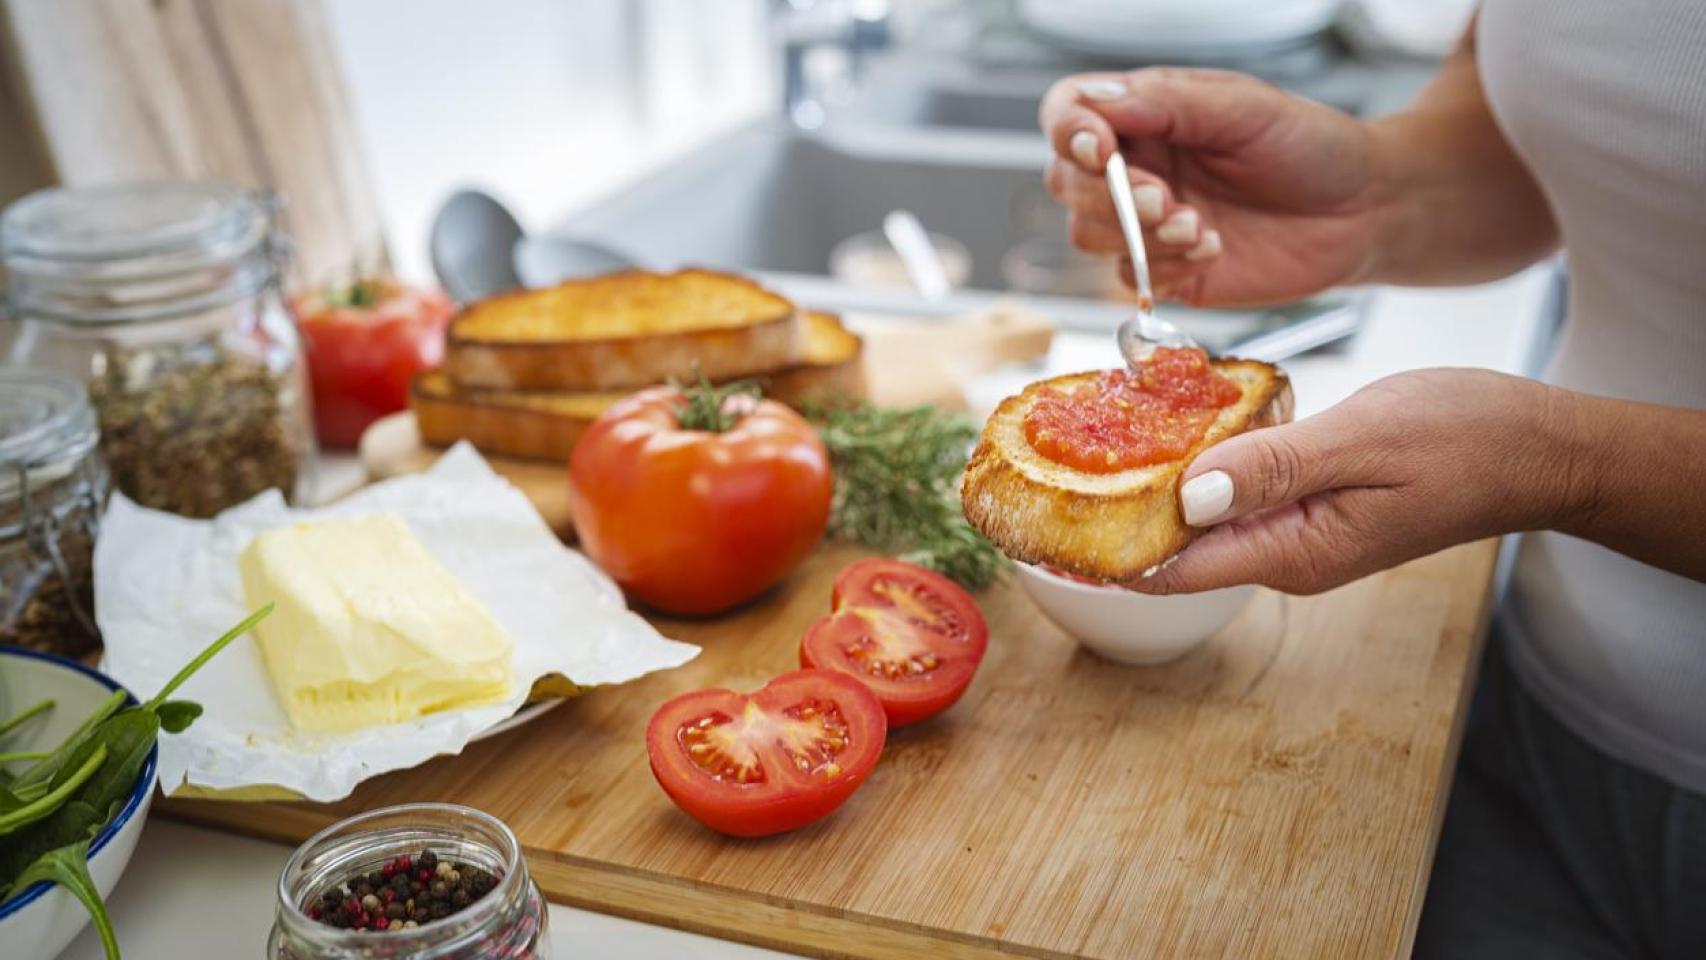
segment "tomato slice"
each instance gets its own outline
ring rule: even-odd
[[[919,722],[939,714],[957,702],[968,687],[986,651],[988,639],[987,624],[969,593],[934,571],[895,560],[873,559],[856,562],[838,574],[832,598],[834,612],[812,624],[801,641],[801,666],[836,671],[856,678],[876,693],[893,727]]]
[[[780,675],[750,695],[723,689],[698,690],[677,697],[660,706],[647,727],[647,747],[651,768],[661,787],[685,813],[714,830],[737,837],[762,837],[798,828],[827,816],[848,799],[866,779],[881,754],[888,730],[882,706],[871,692],[851,677],[830,671],[802,670]]]

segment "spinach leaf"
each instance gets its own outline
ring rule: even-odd
[[[32,717],[53,708],[56,702],[51,699],[45,699],[0,723],[0,735],[5,735]]]
[[[65,781],[38,799],[25,803],[10,811],[0,815],[0,837],[7,837],[32,824],[55,816],[76,792],[95,776],[108,757],[107,745],[90,740],[86,754],[74,769],[69,767]]]
[[[162,729],[169,733],[181,733],[191,725],[203,712],[202,705],[193,701],[179,700],[162,702],[154,711],[159,718]]]
[[[60,774],[67,763],[78,750],[83,747],[96,726],[119,710],[129,695],[125,690],[116,690],[47,758],[39,762],[18,776],[11,784],[11,789],[23,796],[26,788],[36,784],[47,784]]]
[[[71,892],[89,911],[108,960],[117,960],[120,956],[119,947],[111,923],[87,866],[88,842],[79,842],[51,850],[43,854],[24,869],[17,878],[16,885],[20,890],[40,881],[59,884]]]

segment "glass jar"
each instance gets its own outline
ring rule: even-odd
[[[543,960],[549,957],[548,916],[543,896],[530,877],[516,837],[501,821],[476,809],[450,804],[420,803],[381,808],[339,822],[306,841],[289,859],[279,879],[275,920],[267,952],[272,960],[344,960],[348,958],[407,958],[414,960]],[[410,929],[358,931],[332,927],[307,915],[326,892],[392,863],[403,854],[418,858],[426,849],[442,860],[474,865],[498,878],[496,887],[457,912]]]
[[[77,189],[54,188],[25,196],[0,215],[0,259],[6,267],[8,320],[0,338],[10,364],[60,371],[85,382],[100,431],[102,454],[115,487],[140,504],[194,517],[206,517],[273,487],[295,501],[309,498],[314,452],[305,369],[298,339],[280,288],[285,244],[276,229],[277,197],[216,182],[146,182]]]
[[[91,653],[99,644],[92,601],[92,561],[99,514],[106,498],[107,478],[96,450],[97,434],[94,417],[81,384],[68,378],[40,371],[0,368],[0,642],[76,657]]]

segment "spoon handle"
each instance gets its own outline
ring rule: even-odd
[[[1137,286],[1139,310],[1146,315],[1153,311],[1154,301],[1147,258],[1140,224],[1138,218],[1126,163],[1121,153],[1117,149],[1110,154],[1105,170],[1105,176],[1133,265]]]

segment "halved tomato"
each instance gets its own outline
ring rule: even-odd
[[[661,787],[684,812],[713,829],[737,837],[766,836],[805,826],[833,812],[862,784],[879,759],[888,731],[882,706],[870,691],[849,676],[827,671],[801,670],[778,676],[754,693],[744,694],[724,689],[706,689],[675,697],[657,710],[647,728],[647,748],[652,770]]]
[[[802,666],[836,671],[855,677],[871,689],[881,702],[891,727],[903,726],[933,717],[959,701],[987,650],[988,626],[970,595],[956,584],[929,569],[890,559],[868,559],[850,565],[837,576],[832,597],[833,613],[816,621],[803,636],[800,652]]]

